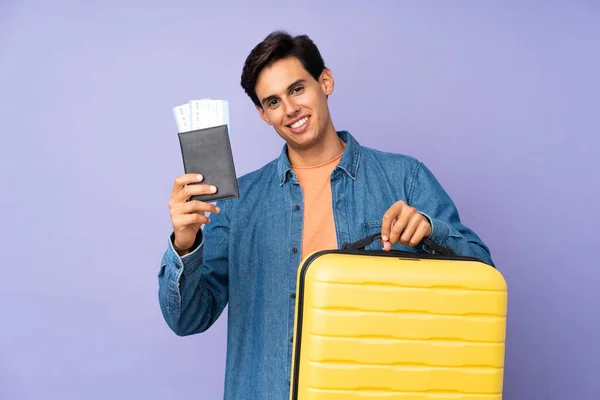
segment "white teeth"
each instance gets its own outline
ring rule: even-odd
[[[305,117],[290,126],[295,129],[296,129],[302,126],[307,122],[308,118],[309,117]]]

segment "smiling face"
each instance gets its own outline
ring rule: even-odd
[[[257,108],[262,119],[272,126],[291,148],[297,151],[305,150],[324,142],[328,135],[336,135],[331,121],[326,97],[333,92],[334,83],[331,71],[326,68],[322,73],[318,81],[314,79],[297,58],[289,57],[280,60],[262,70],[258,77],[255,89],[256,94],[262,106]]]

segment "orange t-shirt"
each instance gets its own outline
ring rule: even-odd
[[[292,167],[302,188],[304,201],[303,237],[302,238],[302,258],[314,251],[329,249],[337,249],[337,240],[332,209],[332,197],[330,181],[330,177],[331,173],[338,163],[343,153],[332,160],[320,165],[308,167]]]

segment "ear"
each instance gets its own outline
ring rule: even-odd
[[[258,111],[260,116],[267,124],[272,125],[268,117],[265,113],[262,107],[256,106],[257,111]]]
[[[319,83],[323,91],[326,95],[327,96],[331,95],[334,89],[334,81],[331,70],[327,68],[325,68],[322,72],[320,76]]]

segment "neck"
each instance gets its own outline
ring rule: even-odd
[[[291,165],[299,167],[309,167],[325,163],[333,159],[342,153],[346,145],[339,137],[333,125],[330,124],[323,137],[319,142],[308,148],[297,148],[288,145],[288,155]]]

